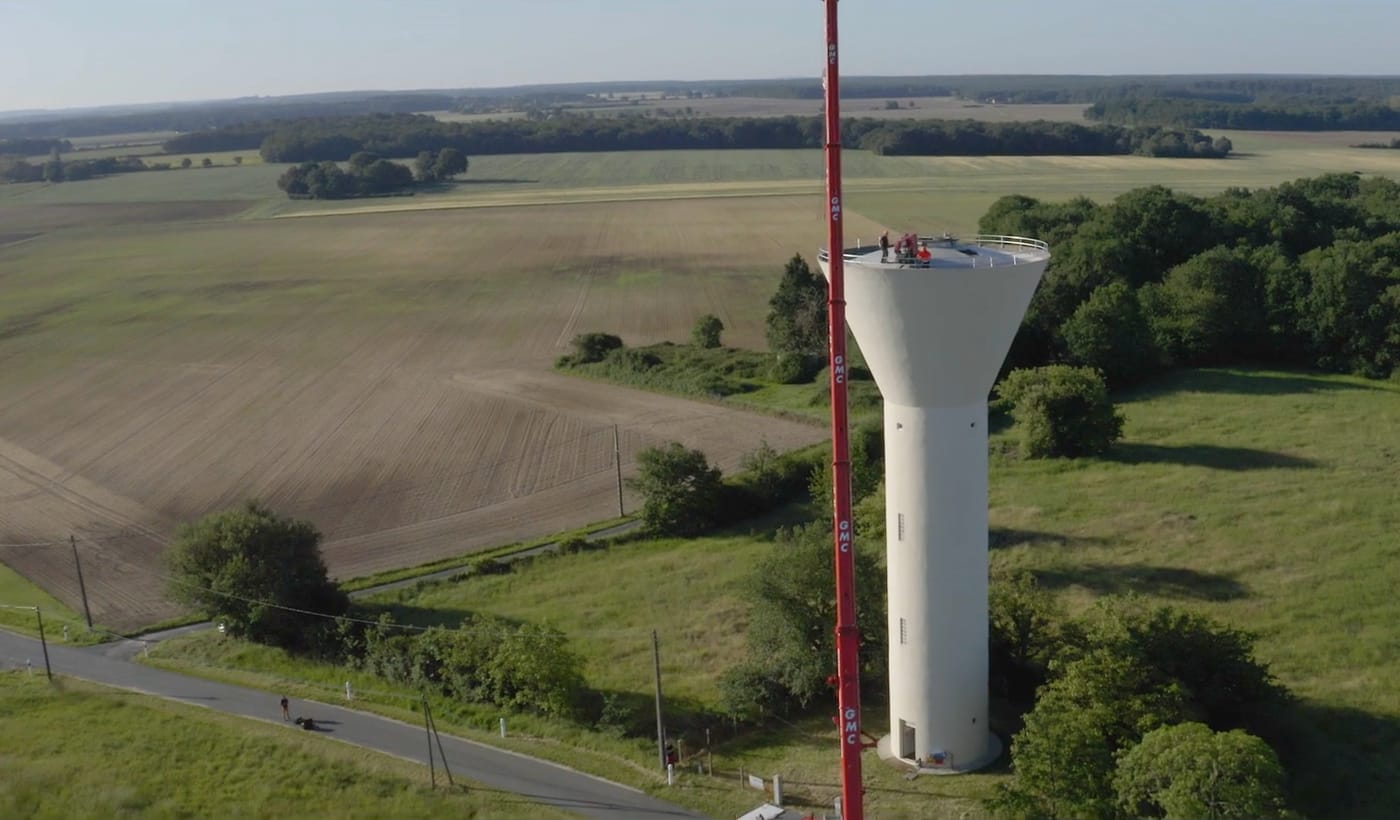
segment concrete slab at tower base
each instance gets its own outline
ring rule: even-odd
[[[910,772],[910,776],[925,775],[952,775],[968,773],[982,769],[992,764],[1001,756],[1003,749],[1002,740],[994,733],[989,733],[987,752],[980,758],[969,763],[952,761],[947,765],[933,765],[926,761],[917,761],[902,757],[894,753],[892,743],[893,734],[880,737],[877,744],[877,753],[882,760]]]

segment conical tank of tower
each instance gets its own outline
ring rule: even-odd
[[[887,542],[890,734],[880,743],[881,754],[922,769],[943,772],[969,771],[994,761],[1001,749],[988,724],[988,628],[987,401],[992,385],[1051,255],[1045,242],[1022,237],[980,236],[965,241],[945,236],[918,241],[921,257],[860,247],[843,254],[848,324],[884,398]],[[818,255],[824,273],[829,273],[827,252]]]

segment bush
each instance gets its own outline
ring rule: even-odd
[[[507,574],[512,571],[512,562],[503,561],[490,557],[484,557],[473,560],[469,565],[472,573],[476,575],[490,575]]]
[[[1117,386],[1139,380],[1156,369],[1158,355],[1148,323],[1131,288],[1123,282],[1114,282],[1095,289],[1086,301],[1077,308],[1061,329],[1070,358],[1077,364],[1099,370],[1110,384]]]
[[[692,535],[704,531],[717,521],[721,512],[722,488],[719,469],[710,466],[703,452],[686,448],[678,442],[670,442],[666,446],[649,448],[638,454],[639,474],[628,483],[645,497],[642,516],[645,527],[653,535]]]
[[[581,536],[571,536],[561,541],[558,546],[558,552],[561,554],[575,554],[587,551],[593,547],[588,540]]]
[[[329,579],[319,548],[321,535],[311,523],[277,515],[259,501],[249,501],[239,508],[207,516],[179,529],[167,555],[172,577],[171,595],[224,622],[231,634],[262,643],[293,649],[316,649],[330,624],[323,616],[343,615],[349,604],[347,596]]]
[[[1128,817],[1221,820],[1225,818],[1278,818],[1286,816],[1283,794],[1284,770],[1274,750],[1262,740],[1240,730],[1218,733],[1199,723],[1185,723],[1148,732],[1139,743],[1120,757],[1113,782],[1119,808]]]
[[[1215,730],[1232,729],[1272,715],[1265,714],[1288,696],[1253,657],[1251,636],[1200,616],[1165,607],[1146,610],[1131,600],[1103,602],[1077,623],[1066,626],[1062,651],[1050,664],[1052,679],[1041,690],[1012,746],[1015,778],[989,803],[998,814],[1009,817],[1113,817],[1123,792],[1115,783],[1115,761],[1154,730],[1186,721],[1202,721]],[[1161,784],[1134,773],[1132,800],[1142,801]],[[1241,745],[1240,732],[1218,742],[1232,747]],[[1155,754],[1141,766],[1154,771]]]
[[[806,708],[831,693],[827,684],[835,651],[833,628],[835,622],[834,555],[830,523],[820,523],[781,532],[771,552],[758,563],[751,581],[747,660],[726,674],[723,686],[725,708],[734,716],[754,720]],[[866,620],[860,634],[861,686],[872,692],[883,688],[887,666],[886,619],[875,617]],[[858,542],[855,554],[857,611],[871,613],[885,612],[885,577],[877,560],[878,549],[862,549]]]
[[[1027,458],[1074,457],[1103,454],[1122,434],[1123,418],[1114,408],[1101,375],[1094,370],[1063,365],[1051,365],[1045,367],[1012,371],[997,387],[998,405],[1011,411],[1022,455]]]
[[[1028,703],[1038,688],[1045,682],[1050,663],[1059,651],[1058,609],[1052,596],[1037,586],[1034,578],[1029,572],[1020,572],[1008,578],[994,578],[989,590],[990,646],[990,674],[993,690],[1015,702]]]
[[[594,332],[575,336],[571,343],[575,350],[575,362],[580,363],[589,363],[602,361],[610,351],[621,348],[623,343],[620,337],[612,334]]]
[[[660,365],[662,360],[654,353],[640,349],[620,347],[609,351],[604,358],[610,366],[633,373],[644,373]]]
[[[692,340],[695,346],[706,349],[713,349],[721,346],[721,334],[724,329],[724,325],[720,319],[712,314],[708,314],[698,319],[692,330]]]
[[[778,353],[773,355],[767,374],[768,379],[779,384],[801,384],[811,382],[823,367],[823,361],[820,357],[797,353]]]

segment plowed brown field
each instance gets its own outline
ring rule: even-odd
[[[556,375],[550,366],[577,332],[619,332],[629,344],[686,339],[696,317],[713,312],[725,322],[725,343],[760,346],[767,299],[786,258],[819,244],[823,221],[811,198],[767,198],[528,207],[241,222],[157,223],[74,229],[51,223],[36,237],[0,250],[0,543],[59,542],[56,546],[6,547],[0,558],[74,606],[79,596],[66,536],[78,535],[94,617],[109,625],[128,628],[175,614],[163,591],[161,551],[179,523],[253,496],[319,524],[332,574],[350,577],[540,535],[615,515],[614,424],[627,474],[638,450],[671,439],[700,448],[727,470],[763,439],[783,449],[823,438],[821,427]]]

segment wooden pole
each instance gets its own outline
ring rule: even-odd
[[[429,754],[430,774],[431,786],[435,789],[436,783],[433,745],[428,704],[426,699],[426,695],[422,695],[422,702],[425,724],[425,732]]]
[[[623,493],[623,485],[622,470],[620,452],[620,441],[618,425],[614,424],[614,451],[617,481],[618,501],[618,509],[619,517],[625,516]]]
[[[43,652],[46,672],[48,678],[51,682],[53,677],[47,645],[40,608],[36,606],[35,610],[41,644]]]
[[[435,721],[425,700],[424,704],[433,735],[436,741],[439,754],[443,764],[450,786],[456,786],[451,772]]]
[[[91,631],[93,624],[89,606],[88,598],[86,594],[84,578],[78,551],[76,547],[76,537],[70,534],[70,546],[71,546],[84,610],[85,618],[89,631]]]
[[[665,746],[665,732],[663,720],[662,692],[661,681],[661,671],[659,657],[659,639],[655,629],[652,633],[653,643],[653,652],[655,683],[655,701],[659,760],[661,768],[665,770],[667,764]]]

